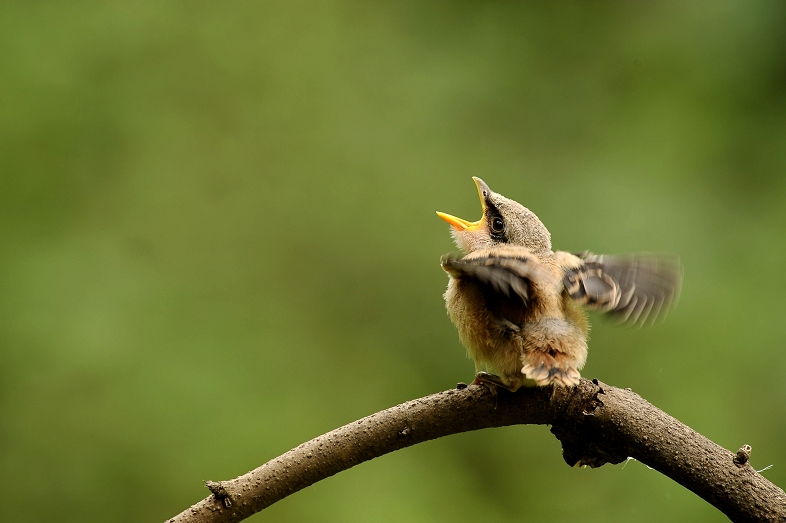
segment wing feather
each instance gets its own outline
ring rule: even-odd
[[[678,299],[682,280],[682,267],[677,256],[665,254],[643,253],[628,255],[596,255],[589,252],[584,252],[576,255],[581,262],[565,269],[563,283],[570,297],[590,308],[597,309],[618,316],[619,322],[641,326],[648,322],[652,323],[659,317],[665,314]]]
[[[530,286],[533,281],[542,281],[552,278],[549,274],[525,248],[511,252],[495,253],[489,252],[469,257],[460,258],[455,255],[446,255],[442,257],[441,263],[444,270],[456,278],[471,278],[501,294],[510,297],[516,294],[525,304],[530,298]]]

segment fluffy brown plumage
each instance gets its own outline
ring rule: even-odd
[[[449,284],[444,296],[449,316],[458,329],[460,338],[475,362],[478,381],[515,390],[531,380],[538,385],[557,384],[571,386],[577,384],[587,356],[587,337],[589,326],[583,306],[617,315],[621,322],[642,325],[663,315],[677,299],[681,283],[681,266],[677,257],[672,255],[641,254],[606,256],[589,253],[572,254],[562,251],[552,252],[550,233],[535,214],[518,203],[495,193],[479,178],[474,178],[483,208],[483,217],[478,222],[470,222],[442,213],[437,214],[450,224],[452,237],[465,256],[445,255],[442,259],[442,266],[449,276]],[[483,368],[495,374],[479,372]]]

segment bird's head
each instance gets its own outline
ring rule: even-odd
[[[481,249],[507,244],[526,247],[534,253],[551,253],[550,233],[534,213],[520,204],[492,191],[481,178],[473,177],[479,194],[483,215],[479,221],[470,222],[445,213],[437,212],[437,215],[451,225],[451,233],[457,246],[466,253]]]

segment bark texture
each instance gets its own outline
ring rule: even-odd
[[[513,394],[501,390],[495,398],[484,386],[466,386],[411,401],[374,414],[306,442],[246,474],[231,480],[206,483],[212,494],[168,521],[172,523],[234,522],[239,521],[316,482],[368,460],[411,445],[460,432],[519,424],[550,424],[552,433],[562,442],[564,459],[570,465],[598,467],[606,463],[616,464],[632,457],[657,470],[694,492],[724,513],[733,521],[765,521],[786,522],[786,493],[754,470],[749,463],[750,447],[745,445],[735,454],[719,446],[649,403],[632,391],[582,379],[576,388],[555,387],[525,388]]]

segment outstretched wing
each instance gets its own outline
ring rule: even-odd
[[[474,252],[470,255],[460,258],[455,255],[446,255],[442,257],[441,264],[443,269],[457,279],[469,278],[475,280],[494,292],[503,294],[507,297],[518,296],[525,303],[530,299],[531,282],[554,280],[553,276],[539,264],[536,258],[527,250],[523,248],[510,248],[500,251],[499,249]]]
[[[652,323],[661,315],[665,314],[678,299],[682,278],[682,267],[677,256],[665,254],[645,253],[626,255],[597,255],[587,251],[575,255],[576,266],[564,269],[563,284],[571,298],[587,307],[611,313],[619,317],[621,323],[642,325],[649,319]]]

